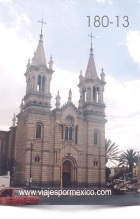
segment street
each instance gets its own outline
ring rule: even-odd
[[[54,197],[48,198],[40,200],[39,204],[41,205],[45,204],[43,205],[116,205],[120,206],[135,205],[140,205],[140,195],[139,197],[135,197],[133,193],[131,194],[120,195],[102,196],[72,196]]]

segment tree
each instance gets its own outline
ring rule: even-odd
[[[5,153],[2,157],[1,155],[1,159],[0,162],[1,160],[0,165],[0,175],[4,175],[7,171],[7,159],[5,155]]]
[[[14,167],[18,164],[20,163],[16,163],[18,162],[13,158],[9,159],[8,158],[7,165],[7,171],[11,171],[10,172],[11,179],[13,177],[14,173]]]
[[[109,181],[109,176],[111,173],[110,168],[106,167],[106,182]]]
[[[115,143],[111,143],[113,142],[109,139],[108,141],[106,138],[105,142],[105,146],[106,160],[105,159],[106,165],[108,161],[109,161],[115,164],[116,165],[114,162],[116,160],[117,162],[119,158],[118,154],[119,156],[120,151],[119,150],[119,146],[114,144],[117,144]]]
[[[129,169],[126,167],[122,167],[122,169],[116,174],[115,175],[113,178],[114,179],[119,179],[120,177],[124,177],[124,174],[129,173]]]
[[[120,164],[119,162],[119,166],[123,165],[127,165],[129,168],[129,172],[132,172],[133,175],[133,167],[136,162],[137,164],[138,158],[138,156],[136,151],[133,150],[135,149],[129,149],[131,150],[127,150],[127,151],[122,153],[119,160]]]
[[[7,171],[10,171],[10,176],[13,177],[14,173],[14,169],[15,165],[17,165],[18,164],[14,158],[7,159],[4,155],[2,158],[1,165],[2,172],[1,170],[1,175],[6,174]]]

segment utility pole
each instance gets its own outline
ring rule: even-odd
[[[32,159],[32,148],[33,144],[31,142],[31,150],[30,163],[30,172],[29,185],[29,189],[31,189],[31,184],[32,180],[31,175],[31,171]]]
[[[62,190],[62,167],[63,169],[62,162],[62,137],[63,125],[60,125],[60,132],[61,146],[61,150],[60,154],[61,166],[61,192]]]

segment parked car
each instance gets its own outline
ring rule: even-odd
[[[9,187],[5,188],[7,187],[3,188],[0,192],[0,205],[24,205],[39,204],[39,197],[35,196],[30,196],[25,194],[24,190],[20,188]]]

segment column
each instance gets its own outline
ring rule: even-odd
[[[91,102],[91,88],[89,88],[89,99]]]

